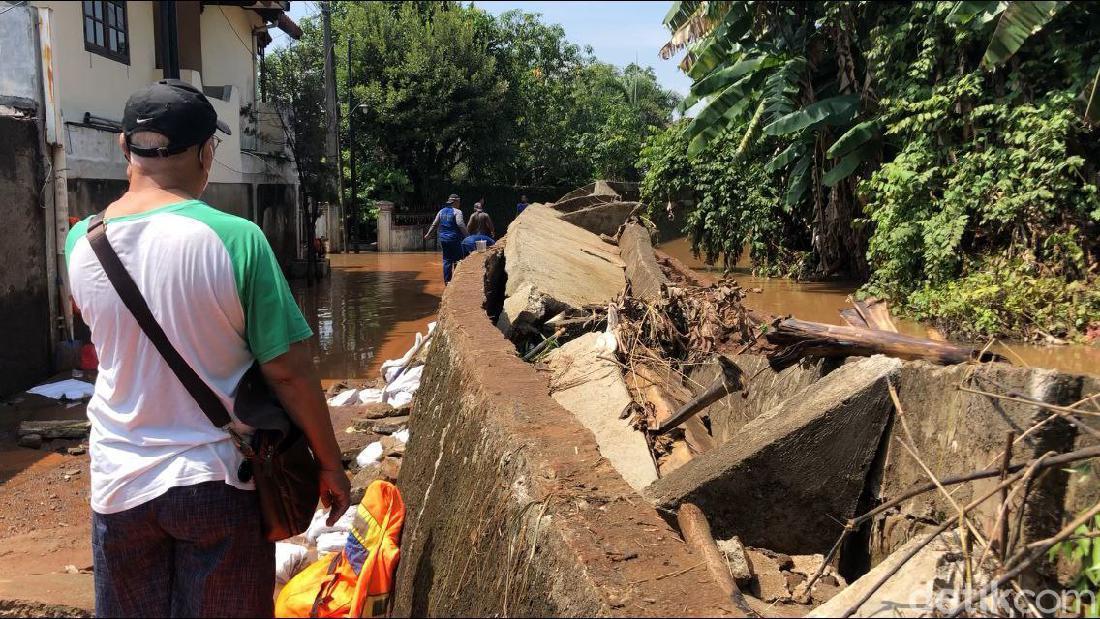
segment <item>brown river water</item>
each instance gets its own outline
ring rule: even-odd
[[[840,309],[851,307],[849,297],[858,289],[858,282],[801,282],[780,278],[760,278],[752,276],[746,265],[739,265],[730,275],[747,291],[758,288],[760,293],[746,292],[745,304],[750,308],[777,315],[790,314],[797,318],[830,324],[845,325],[839,314]],[[1053,346],[1023,342],[998,342],[990,349],[1003,355],[1016,365],[1053,368],[1072,373],[1100,374],[1100,346],[1078,345]],[[683,237],[660,243],[661,250],[678,259],[694,271],[704,276],[713,278],[721,276],[721,267],[708,265],[692,255],[689,241]],[[927,337],[928,329],[921,323],[894,318],[899,331],[908,335]]]
[[[311,342],[314,358],[325,386],[340,380],[376,377],[381,361],[401,356],[413,344],[416,332],[426,332],[428,322],[435,320],[442,291],[441,255],[435,252],[397,253],[331,254],[332,276],[310,288],[302,280],[292,281],[292,290],[316,334]],[[798,282],[786,279],[753,277],[743,268],[734,270],[733,276],[746,291],[758,288],[763,292],[746,294],[746,304],[759,311],[832,324],[844,324],[837,310],[851,306],[848,298],[858,286],[849,282]],[[1067,372],[1100,374],[1100,347],[1079,345],[1053,346],[1014,342],[992,348],[1019,365],[1056,368]],[[721,268],[705,265],[693,256],[685,238],[663,242],[659,247],[705,277],[719,277]],[[902,333],[925,336],[928,330],[918,323],[896,319]]]
[[[313,356],[324,386],[343,379],[376,378],[382,361],[402,356],[414,342],[417,331],[426,333],[428,323],[436,319],[440,297],[443,291],[441,254],[437,252],[390,253],[367,252],[356,254],[330,254],[331,276],[310,288],[303,279],[291,282],[292,291],[315,333],[311,341]]]

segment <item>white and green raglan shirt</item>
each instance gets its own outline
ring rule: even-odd
[[[288,351],[290,345],[312,335],[262,231],[251,222],[217,210],[199,200],[188,200],[141,213],[106,220],[108,239],[175,348],[232,411],[236,385],[255,359],[264,364]],[[236,478],[241,456],[225,432],[212,425],[154,347],[116,293],[86,239],[88,219],[72,228],[65,247],[72,296],[90,330],[100,363],[94,393],[86,409],[90,420],[91,502],[94,512],[109,514],[135,507],[175,487],[217,480],[240,488],[251,489]]]

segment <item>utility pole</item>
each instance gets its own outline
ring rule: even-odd
[[[336,173],[337,195],[337,212],[333,214],[331,208],[326,218],[326,222],[336,222],[339,229],[335,231],[339,240],[343,242],[344,214],[344,194],[342,174],[342,166],[338,133],[339,113],[336,94],[334,55],[331,27],[331,1],[324,0],[321,5],[323,28],[323,42],[325,54],[324,65],[328,130],[328,137],[326,147],[326,156],[331,160]],[[335,239],[330,239],[330,243]]]
[[[353,93],[352,47],[353,39],[349,36],[347,43],[347,79],[346,84],[349,120],[349,132],[348,136],[349,154],[349,199],[344,203],[349,212],[347,219],[348,224],[346,229],[349,249],[352,241],[356,242],[356,253],[358,253],[358,227],[360,214],[358,204],[355,150],[356,141],[355,128],[356,107],[354,102]]]

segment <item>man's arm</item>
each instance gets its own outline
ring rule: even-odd
[[[321,497],[322,504],[330,508],[328,523],[331,527],[350,507],[350,484],[342,464],[341,452],[335,437],[328,410],[306,341],[291,343],[287,352],[261,365],[263,375],[294,422],[304,433],[320,467]]]
[[[434,219],[425,235],[424,234],[424,239],[428,239],[435,231],[437,227],[440,220],[440,212],[438,212]]]
[[[495,227],[491,217],[486,213],[486,220],[488,224],[489,236],[494,239],[496,238]]]
[[[465,224],[464,217],[462,211],[458,209],[455,209],[456,223],[463,235],[465,237],[470,235],[467,228]]]

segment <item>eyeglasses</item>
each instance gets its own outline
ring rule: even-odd
[[[219,147],[223,140],[219,137],[216,135],[212,135],[211,138],[213,141],[213,149],[216,151],[218,147]]]

